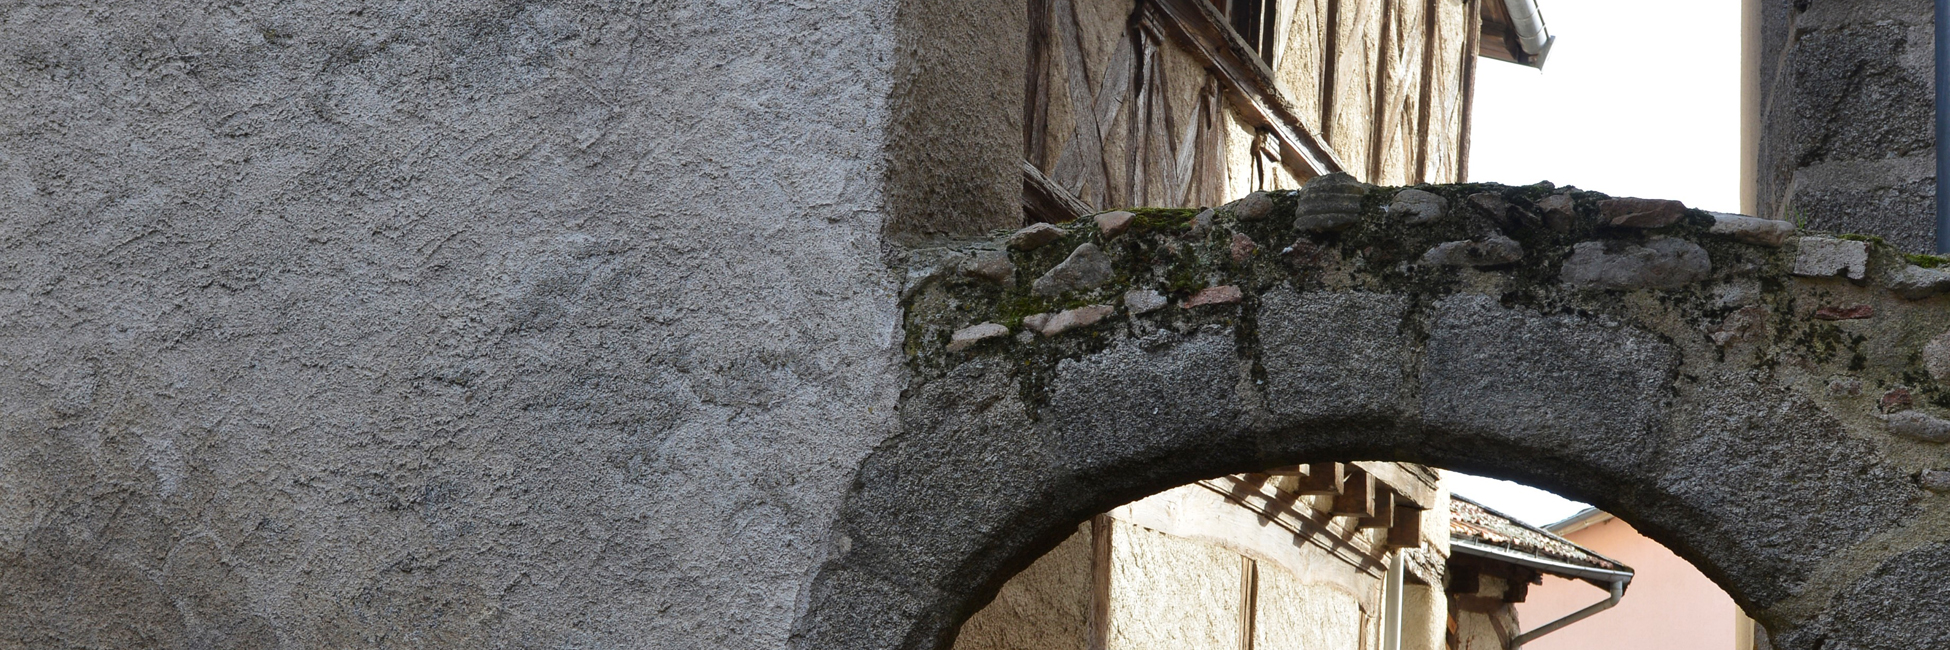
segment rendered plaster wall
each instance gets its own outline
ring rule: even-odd
[[[1447,624],[1447,597],[1442,589],[1425,584],[1409,582],[1404,584],[1403,599],[1403,615],[1402,646],[1405,650],[1447,650],[1446,640]]]
[[[1932,3],[1927,0],[1754,0],[1760,2],[1759,119],[1758,216],[1790,220],[1808,228],[1879,235],[1910,253],[1934,250],[1935,160]]]
[[[1361,598],[1334,585],[1307,581],[1275,565],[1260,564],[1253,649],[1260,650],[1360,650],[1366,614]]]
[[[1088,647],[1090,613],[1093,589],[1093,540],[1090,524],[1085,523],[1076,533],[1012,578],[989,604],[964,623],[955,641],[954,650],[1084,650]]]
[[[1450,598],[1458,603],[1452,609],[1456,624],[1458,643],[1455,650],[1507,650],[1509,638],[1514,638],[1525,629],[1515,609],[1501,602],[1508,585],[1502,578],[1481,575],[1479,590],[1473,594],[1451,594]]]
[[[1120,521],[1115,523],[1111,537],[1111,577],[1108,650],[1235,650],[1239,646],[1241,616],[1241,556],[1220,548],[1169,535]]]
[[[0,514],[0,647],[782,647],[857,461],[891,430],[897,392],[895,287],[881,260],[889,110],[896,50],[894,3],[526,2],[158,2],[10,3],[0,7]]]

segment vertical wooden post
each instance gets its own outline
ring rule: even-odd
[[[1389,530],[1386,542],[1386,546],[1392,549],[1418,548],[1421,544],[1422,518],[1423,511],[1415,507],[1397,504],[1395,508],[1394,524]]]
[[[1468,20],[1465,32],[1465,57],[1461,67],[1462,73],[1461,89],[1462,123],[1458,149],[1458,173],[1453,182],[1464,183],[1469,182],[1469,165],[1473,128],[1473,106],[1476,67],[1480,56],[1480,32],[1482,27],[1481,0],[1468,0]]]
[[[1045,150],[1048,114],[1050,58],[1051,24],[1049,0],[1028,0],[1028,53],[1025,79],[1026,83],[1024,111],[1024,160],[1046,173],[1049,162]]]
[[[1320,92],[1320,138],[1323,143],[1331,143],[1333,134],[1333,121],[1336,87],[1336,62],[1338,57],[1340,12],[1341,0],[1326,0],[1326,15],[1321,28],[1324,40],[1321,62],[1322,70]]]
[[[1242,650],[1253,650],[1256,627],[1256,609],[1258,576],[1256,560],[1241,555],[1241,585],[1238,647]]]
[[[1376,528],[1391,528],[1394,524],[1396,509],[1395,493],[1389,488],[1379,488],[1373,499],[1372,510],[1373,514],[1360,519],[1358,527],[1365,529]]]
[[[1091,524],[1092,535],[1091,590],[1088,624],[1088,650],[1104,650],[1108,649],[1111,584],[1112,534],[1112,521],[1106,514],[1093,517]]]
[[[1407,180],[1410,185],[1428,182],[1429,172],[1429,151],[1432,134],[1431,128],[1435,85],[1436,58],[1440,53],[1437,49],[1439,14],[1441,0],[1427,0],[1424,9],[1424,29],[1423,60],[1420,88],[1419,113],[1417,117],[1418,139],[1413,167]]]
[[[1335,515],[1369,518],[1375,514],[1375,482],[1373,476],[1357,466],[1348,466],[1347,477],[1341,493],[1335,497],[1331,512]]]

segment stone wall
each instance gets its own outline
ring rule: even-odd
[[[1878,235],[1910,253],[1934,250],[1935,160],[1932,3],[1926,0],[1751,0],[1760,3],[1759,86],[1758,216],[1788,220],[1809,228]]]
[[[532,647],[781,648],[857,461],[892,430],[898,384],[896,281],[881,260],[895,46],[895,3],[526,2],[161,2],[10,3],[0,9],[0,483],[0,647]]]
[[[1699,568],[1770,628],[1780,649],[1934,647],[1950,640],[1925,575],[1945,559],[1950,523],[1950,281],[1945,258],[1907,255],[1870,237],[1797,231],[1781,221],[1707,214],[1670,201],[1618,198],[1572,188],[1477,185],[1375,188],[1332,174],[1299,191],[1256,195],[1216,210],[1141,210],[1058,227],[1044,224],[979,243],[914,253],[905,309],[911,384],[902,401],[902,432],[867,458],[842,517],[846,547],[815,578],[803,648],[935,648],[1013,572],[1096,512],[1194,479],[1305,462],[1362,458],[1426,464],[1523,481],[1612,511]],[[1932,595],[1898,597],[1904,584]]]

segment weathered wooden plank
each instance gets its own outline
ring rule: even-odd
[[[1049,12],[1051,0],[1028,0],[1027,47],[1024,104],[1024,160],[1040,168],[1047,164],[1047,154],[1044,148],[1047,134],[1049,93],[1048,75],[1050,54],[1051,29]]]
[[[1165,144],[1170,165],[1164,170],[1160,205],[1172,207],[1194,207],[1200,204],[1190,199],[1190,186],[1199,153],[1196,149],[1203,109],[1203,97],[1209,86],[1210,74],[1200,60],[1161,37],[1160,70],[1166,81],[1160,95],[1165,113],[1161,143]]]
[[[1337,77],[1339,67],[1336,63],[1340,55],[1340,30],[1343,0],[1324,0],[1323,19],[1321,30],[1324,41],[1319,102],[1321,113],[1319,117],[1319,134],[1331,144],[1333,140],[1335,100],[1337,93]]]
[[[1259,585],[1258,563],[1252,557],[1240,556],[1241,568],[1240,601],[1237,643],[1240,650],[1253,650],[1258,605],[1257,600]]]
[[[1071,0],[1077,18],[1083,53],[1086,61],[1090,66],[1092,81],[1099,87],[1109,81],[1108,77],[1118,68],[1112,61],[1128,36],[1131,19],[1137,9],[1138,0]]]
[[[1428,0],[1385,0],[1376,113],[1375,154],[1372,164],[1372,178],[1374,182],[1391,185],[1411,184],[1417,171],[1421,136],[1420,124],[1428,21],[1426,14]]]
[[[1327,38],[1322,26],[1326,19],[1327,0],[1292,0],[1279,3],[1280,9],[1276,21],[1285,28],[1278,31],[1273,48],[1275,54],[1272,65],[1277,87],[1293,105],[1298,116],[1307,128],[1319,133],[1321,122],[1321,88]]]
[[[1046,97],[1043,103],[1045,124],[1039,149],[1041,158],[1037,165],[1050,179],[1062,185],[1073,194],[1080,189],[1080,168],[1075,160],[1069,161],[1070,171],[1067,175],[1057,173],[1059,166],[1063,166],[1065,158],[1073,157],[1070,152],[1079,129],[1068,87],[1068,65],[1058,48],[1062,47],[1052,24],[1056,18],[1052,17],[1050,52],[1045,69],[1040,74]]]
[[[1308,471],[1301,483],[1299,493],[1309,495],[1338,495],[1342,492],[1346,477],[1346,466],[1340,463],[1313,463],[1306,466]]]
[[[1339,0],[1335,26],[1334,57],[1328,62],[1334,67],[1334,87],[1332,93],[1330,111],[1325,117],[1328,143],[1341,158],[1344,170],[1363,180],[1371,178],[1374,153],[1374,118],[1376,111],[1383,11],[1387,2],[1374,0]]]
[[[1088,618],[1089,639],[1086,647],[1090,650],[1108,650],[1110,633],[1110,619],[1112,559],[1113,552],[1112,539],[1113,520],[1107,515],[1100,514],[1091,519],[1092,541],[1092,576],[1090,607]]]
[[[1393,549],[1416,548],[1421,545],[1422,527],[1424,510],[1411,506],[1398,503],[1395,507],[1394,525],[1389,529],[1385,543],[1387,547]]]
[[[1429,118],[1425,133],[1426,152],[1422,173],[1424,182],[1435,183],[1461,182],[1459,159],[1461,140],[1467,127],[1464,118],[1463,78],[1465,66],[1470,65],[1473,55],[1468,49],[1469,3],[1463,0],[1430,0],[1434,11],[1431,71],[1427,78]]]
[[[1197,119],[1198,137],[1194,146],[1198,155],[1195,159],[1192,186],[1186,201],[1186,205],[1217,205],[1227,201],[1225,158],[1228,147],[1227,137],[1229,132],[1225,127],[1222,102],[1217,79],[1208,75],[1200,100],[1200,112]]]
[[[1102,81],[1095,95],[1095,116],[1104,136],[1110,134],[1110,126],[1127,101],[1135,73],[1135,43],[1137,39],[1133,33],[1127,33],[1117,40],[1116,48],[1107,65],[1102,76]]]
[[[1033,223],[1041,222],[1060,223],[1077,219],[1092,214],[1093,210],[1040,172],[1034,165],[1024,160],[1022,164],[1023,178],[1023,205],[1026,221]]]
[[[1139,37],[1139,54],[1137,58],[1138,78],[1124,123],[1121,152],[1115,157],[1122,163],[1122,174],[1112,177],[1113,181],[1120,181],[1119,205],[1140,205],[1146,203],[1144,180],[1148,159],[1147,146],[1152,124],[1153,103],[1156,85],[1158,39],[1151,32],[1141,29],[1137,33]]]
[[[1239,110],[1239,117],[1254,127],[1267,129],[1280,141],[1284,160],[1295,175],[1307,178],[1344,168],[1338,154],[1299,120],[1291,106],[1276,89],[1272,71],[1225,27],[1222,17],[1205,0],[1152,0],[1144,5],[1145,10],[1154,12],[1173,40],[1215,71],[1231,104]]]
[[[1341,493],[1335,496],[1330,512],[1335,515],[1365,518],[1375,515],[1376,485],[1372,475],[1358,467],[1349,466]]]
[[[1364,529],[1389,528],[1394,525],[1396,512],[1395,493],[1391,490],[1385,488],[1377,487],[1372,504],[1372,515],[1363,517],[1358,522],[1358,527]]]
[[[1361,461],[1353,464],[1373,475],[1376,481],[1396,493],[1398,502],[1419,507],[1431,507],[1435,502],[1438,490],[1435,480],[1425,473],[1419,473],[1412,470],[1414,466],[1390,462]]]
[[[1093,206],[1106,206],[1106,173],[1101,129],[1095,119],[1095,104],[1089,70],[1083,50],[1076,12],[1071,0],[1053,0],[1052,9],[1058,51],[1062,54],[1066,74],[1065,85],[1076,124],[1073,140],[1059,157],[1050,176],[1082,200]]]
[[[1460,99],[1461,109],[1461,132],[1458,143],[1456,182],[1468,182],[1470,148],[1473,135],[1473,102],[1475,86],[1476,67],[1480,59],[1480,47],[1481,11],[1484,0],[1467,0],[1467,23],[1465,29],[1465,40]]]

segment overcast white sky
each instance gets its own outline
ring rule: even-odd
[[[1621,196],[1676,199],[1703,210],[1738,212],[1740,1],[1734,0],[1538,0],[1547,25],[1557,40],[1543,71],[1485,59],[1478,66],[1469,180],[1526,185],[1543,180]]]
[[[1479,62],[1469,180],[1523,185],[1545,180],[1613,195],[1676,199],[1696,208],[1727,212],[1739,211],[1740,16],[1738,0],[1538,0],[1547,25],[1557,40],[1543,71],[1490,60]],[[1557,521],[1587,507],[1530,487],[1454,473],[1449,484],[1454,491],[1537,526]]]

